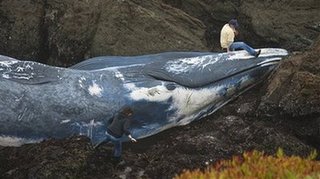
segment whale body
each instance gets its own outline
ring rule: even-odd
[[[185,125],[211,114],[234,98],[266,78],[282,58],[289,54],[285,49],[273,48],[263,48],[258,58],[251,56],[244,51],[238,51],[226,53],[196,52],[169,52],[149,55],[135,56],[109,56],[97,57],[83,61],[69,68],[63,68],[51,66],[31,61],[22,61],[5,56],[0,56],[0,145],[7,146],[17,146],[25,143],[36,142],[49,138],[63,138],[75,135],[84,135],[89,137],[94,144],[104,138],[104,134],[113,116],[124,106],[131,106],[134,112],[133,121],[130,128],[132,136],[139,139],[156,134],[171,127]],[[124,142],[127,137],[123,137]]]

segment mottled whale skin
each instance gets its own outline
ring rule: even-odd
[[[171,52],[149,55],[127,57],[119,56],[108,56],[89,59],[69,68],[61,68],[30,61],[22,61],[5,56],[0,56],[0,145],[7,146],[17,146],[25,143],[36,142],[49,138],[63,138],[75,135],[87,135],[94,144],[102,139],[112,116],[118,112],[123,106],[131,106],[135,112],[131,129],[134,138],[141,138],[153,135],[172,127],[187,124],[211,114],[234,98],[266,78],[282,58],[288,55],[287,50],[276,48],[264,48],[258,58],[251,57],[244,51],[239,51],[228,53],[191,52]],[[124,136],[123,140],[127,140]]]

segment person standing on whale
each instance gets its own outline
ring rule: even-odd
[[[242,49],[245,50],[251,55],[257,57],[260,55],[261,51],[261,50],[256,51],[251,47],[245,43],[243,42],[234,42],[234,40],[235,36],[239,33],[237,29],[239,28],[239,25],[237,20],[235,19],[231,19],[228,23],[224,25],[220,33],[220,42],[222,49],[228,51],[226,52],[233,51],[238,49]]]
[[[119,159],[121,158],[122,148],[122,143],[121,139],[123,135],[126,135],[133,142],[137,142],[137,140],[131,136],[129,129],[132,119],[133,112],[131,108],[129,107],[125,107],[121,109],[120,113],[117,113],[113,119],[111,123],[107,128],[107,131],[105,132],[106,136],[105,140],[97,144],[94,148],[96,148],[103,142],[109,142],[111,141],[114,145],[114,151],[113,149],[115,159]]]

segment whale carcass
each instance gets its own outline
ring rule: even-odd
[[[258,58],[251,57],[244,51],[238,51],[226,53],[192,52],[170,52],[148,55],[127,57],[123,56],[111,56],[97,57],[84,61],[69,68],[61,68],[30,61],[22,61],[5,56],[0,56],[0,145],[20,145],[25,143],[36,142],[49,138],[63,138],[74,135],[87,135],[94,144],[102,139],[111,118],[124,106],[131,106],[134,111],[133,121],[131,126],[132,136],[136,138],[141,138],[153,135],[171,127],[188,124],[212,113],[240,94],[264,79],[276,66],[281,59],[288,55],[287,50],[275,48],[264,48]]]

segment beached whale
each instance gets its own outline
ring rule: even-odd
[[[30,61],[22,61],[5,56],[0,56],[0,145],[20,145],[24,143],[36,142],[49,138],[64,138],[73,135],[87,135],[93,143],[100,141],[104,136],[109,120],[124,106],[131,106],[134,111],[133,122],[131,128],[132,136],[138,139],[152,135],[174,126],[185,125],[191,122],[202,118],[212,113],[240,94],[264,79],[276,66],[279,61],[288,54],[286,50],[274,48],[264,48],[259,57],[255,58],[242,51],[226,53],[192,52],[171,52],[149,55],[127,57],[119,56],[108,56],[89,59],[69,68],[61,68]]]

